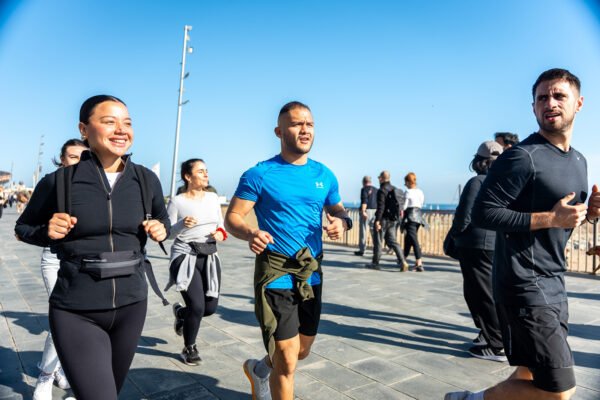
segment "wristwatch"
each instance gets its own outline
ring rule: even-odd
[[[352,229],[353,225],[353,220],[349,217],[345,216],[347,217],[340,218],[346,222],[347,227],[346,231],[348,231]]]

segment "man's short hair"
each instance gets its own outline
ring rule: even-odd
[[[538,86],[541,82],[559,79],[567,81],[568,83],[576,88],[578,93],[580,93],[580,88],[581,86],[579,78],[566,69],[554,68],[543,72],[537,79],[534,84],[532,88],[532,94],[534,102],[536,90]]]
[[[309,107],[305,104],[301,102],[297,101],[291,101],[284,105],[281,109],[278,115],[278,117],[280,117],[285,114],[289,113],[292,109],[301,108],[311,111]]]
[[[366,175],[367,176],[364,176],[362,180],[363,184],[368,183],[370,183],[372,181],[370,176]]]

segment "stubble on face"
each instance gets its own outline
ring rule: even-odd
[[[297,155],[303,155],[310,152],[314,139],[314,124],[311,112],[307,109],[298,107],[291,110],[286,114],[281,116],[278,122],[278,128],[281,136],[282,144],[282,150],[289,153]]]
[[[560,79],[541,82],[536,91],[536,96],[533,104],[535,116],[541,131],[546,134],[552,136],[558,136],[563,135],[571,130],[576,114],[582,106],[583,99],[579,94],[578,90],[571,85],[568,81]]]

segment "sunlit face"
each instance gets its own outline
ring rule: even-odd
[[[87,149],[86,147],[77,145],[72,146],[68,146],[65,151],[64,155],[60,157],[61,162],[62,166],[68,166],[77,164],[80,160],[81,153]]]
[[[188,184],[188,189],[195,190],[201,190],[205,189],[208,185],[208,179],[209,181],[208,172],[206,166],[203,162],[199,161],[195,162],[192,168],[191,174],[186,174],[184,178]]]
[[[300,155],[307,154],[311,149],[314,138],[314,123],[311,112],[307,109],[298,107],[291,110],[279,118],[278,125],[275,129],[276,135],[281,139],[282,147],[282,152],[291,154]]]
[[[579,95],[578,90],[565,80],[559,79],[544,81],[537,86],[533,105],[533,109],[539,126],[542,131],[548,134],[561,134],[571,129],[576,114],[581,108],[583,104],[583,98]]]
[[[83,138],[87,138],[91,150],[99,156],[124,156],[132,144],[134,135],[133,133],[132,122],[126,106],[121,103],[113,101],[106,101],[97,105],[94,109],[87,124],[80,123],[79,128]]]

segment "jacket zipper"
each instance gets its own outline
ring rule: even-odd
[[[113,223],[112,196],[112,192],[114,188],[118,182],[115,182],[114,186],[110,190],[106,186],[101,172],[97,164],[95,164],[96,169],[103,187],[107,196],[108,209],[109,215],[109,241],[111,252],[114,252],[114,245],[112,233]],[[112,278],[112,307],[116,309],[116,283],[115,278]],[[127,166],[127,161],[125,161],[125,167]],[[123,174],[125,171],[124,167]]]

